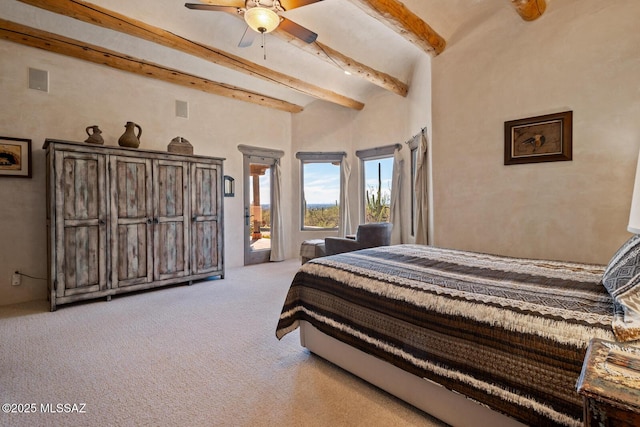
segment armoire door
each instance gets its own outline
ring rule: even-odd
[[[194,163],[191,167],[191,219],[192,257],[191,274],[195,275],[222,271],[223,262],[222,257],[222,241],[217,238],[222,235],[221,226],[222,222],[221,175],[221,169],[216,165],[201,163]]]
[[[153,249],[152,232],[153,228],[152,181],[152,159],[118,156],[111,156],[109,161],[111,204],[110,222],[111,226],[111,281],[113,289],[152,282],[153,278]]]
[[[154,221],[154,281],[186,276],[189,274],[189,200],[189,164],[181,161],[154,160],[153,167]]]
[[[55,153],[55,217],[56,224],[55,249],[55,266],[56,298],[106,290],[107,286],[107,200],[105,155],[60,151]]]

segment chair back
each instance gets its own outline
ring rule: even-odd
[[[379,246],[387,246],[391,244],[391,233],[393,225],[392,223],[384,222],[378,223],[359,224],[356,234],[356,239],[362,248],[367,248]]]

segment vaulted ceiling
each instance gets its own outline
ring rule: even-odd
[[[259,34],[251,46],[242,48],[238,45],[247,27],[241,15],[219,11],[190,10],[177,0],[4,0],[0,5],[0,36],[4,39],[212,93],[295,113],[301,111],[309,103],[319,99],[356,110],[364,108],[367,98],[377,91],[389,91],[399,96],[406,96],[411,89],[409,79],[419,55],[437,56],[500,8],[512,8],[514,20],[534,20],[545,11],[545,0],[407,0],[403,3],[396,0],[324,0],[283,12],[282,16],[318,34],[314,43],[305,43],[279,28],[261,38]],[[202,0],[202,4],[211,3],[221,4],[222,0]]]

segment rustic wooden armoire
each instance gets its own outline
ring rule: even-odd
[[[86,299],[105,297],[109,299],[116,294],[217,276],[224,277],[222,180],[224,159],[47,139],[45,143],[47,172],[47,223],[49,296],[52,312],[59,305]]]

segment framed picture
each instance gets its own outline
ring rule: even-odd
[[[505,122],[504,127],[505,144],[504,161],[505,165],[529,163],[572,160],[572,111],[558,113]]]
[[[0,137],[0,177],[16,177],[31,178],[32,174],[31,145],[31,140],[27,139],[4,137]]]

